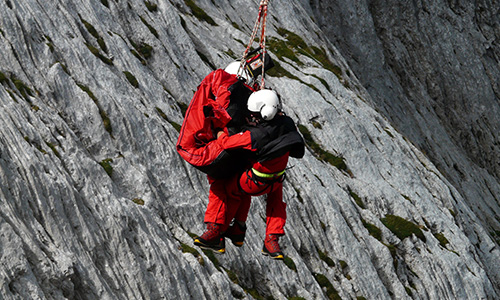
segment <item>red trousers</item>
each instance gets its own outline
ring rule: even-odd
[[[264,183],[254,180],[252,171],[248,171],[239,176],[230,179],[220,180],[209,179],[210,184],[209,199],[204,221],[207,223],[210,222],[224,225],[222,231],[226,230],[233,218],[242,222],[246,221],[250,207],[251,200],[251,196],[259,196],[267,194],[266,217],[266,235],[270,234],[285,235],[284,228],[286,221],[286,203],[282,202],[283,191],[282,193],[283,183],[279,181]],[[288,158],[288,154],[286,157],[282,157],[280,165],[286,165]]]
[[[238,216],[237,220],[242,221],[246,221],[246,214],[242,212],[244,211],[248,212],[250,205],[251,195],[244,195],[239,193],[235,194],[231,192],[232,188],[230,187],[234,184],[235,178],[229,179],[215,179],[209,178],[210,187],[209,194],[209,202],[205,214],[204,223],[215,223],[228,226],[232,219],[236,217],[237,211],[241,209],[241,213]]]

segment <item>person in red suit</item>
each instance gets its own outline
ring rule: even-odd
[[[248,165],[248,152],[256,151],[250,144],[251,138],[249,132],[240,133],[242,125],[246,123],[245,119],[247,108],[247,100],[255,88],[251,85],[252,79],[245,69],[241,70],[239,62],[233,62],[224,69],[217,69],[206,76],[199,85],[188,107],[179,135],[176,148],[181,157],[193,166],[206,174],[210,185],[207,208],[205,214],[204,221],[207,225],[207,232],[219,232],[221,227],[227,222],[225,212],[228,201],[225,188],[229,180],[246,169]],[[225,132],[223,137],[217,139],[217,132]]]
[[[243,246],[246,228],[245,224],[250,206],[251,196],[267,195],[266,216],[266,233],[262,253],[276,259],[284,258],[278,242],[279,237],[285,234],[284,229],[286,221],[286,205],[282,199],[283,180],[285,179],[285,170],[290,156],[300,158],[304,155],[304,141],[298,132],[292,119],[279,110],[279,96],[273,90],[263,89],[251,94],[247,103],[248,113],[247,124],[242,126],[243,131],[237,134],[238,138],[229,135],[224,131],[218,132],[218,139],[222,145],[230,139],[239,148],[252,150],[245,153],[250,164],[247,170],[223,182],[224,187],[220,186],[217,190],[219,197],[213,198],[207,209],[206,215],[216,216],[207,221],[207,230],[193,242],[200,247],[211,249],[221,253],[225,252],[225,237],[230,238],[235,246]],[[220,203],[221,199],[225,199],[224,203]]]

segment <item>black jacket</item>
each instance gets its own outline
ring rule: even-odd
[[[280,156],[289,151],[291,157],[298,158],[302,158],[305,152],[305,146],[304,141],[297,129],[292,119],[288,116],[279,114],[269,121],[263,121],[255,126],[247,125],[242,129],[251,131],[252,148],[257,149],[256,153],[256,159],[259,161],[266,161]]]

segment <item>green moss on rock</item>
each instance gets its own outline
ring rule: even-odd
[[[33,92],[23,81],[19,79],[14,75],[12,74],[10,80],[11,78],[12,82],[18,91],[19,91],[23,98],[29,102],[30,102],[28,96],[34,97],[32,96],[34,96]]]
[[[91,98],[98,108],[105,130],[112,136],[112,129],[111,122],[107,114],[102,107],[99,102],[97,98],[90,89],[86,86],[82,84],[77,84],[83,91],[87,93],[90,98]]]
[[[137,43],[133,41],[130,41],[134,49],[130,49],[131,53],[139,59],[143,65],[146,65],[147,61],[146,60],[150,58],[152,56],[153,48],[152,46],[144,42]]]
[[[277,33],[286,39],[283,40],[273,37],[268,38],[268,49],[281,60],[285,57],[291,60],[300,66],[304,63],[299,59],[298,54],[306,56],[316,61],[326,69],[335,74],[340,81],[342,78],[342,72],[341,68],[333,63],[329,58],[325,50],[316,46],[308,46],[304,39],[295,33],[283,28],[278,28]]]
[[[332,284],[325,275],[317,273],[314,276],[316,280],[321,287],[326,289],[326,294],[329,300],[341,300],[341,298],[338,293],[338,291],[334,288]]]
[[[145,201],[143,199],[139,198],[136,198],[132,199],[133,202],[138,205],[142,205],[141,206],[145,204]]]
[[[382,241],[382,230],[373,224],[369,223],[364,220],[362,220],[362,223],[364,227],[368,230],[369,234],[375,238],[380,241]]]
[[[326,252],[322,252],[322,251],[318,249],[318,254],[321,260],[322,260],[327,263],[328,266],[331,267],[335,267],[335,264],[333,260],[328,256]]]
[[[204,253],[210,260],[219,271],[221,271],[221,268],[220,263],[213,252],[210,250],[202,249],[202,250]]]
[[[409,221],[408,221],[401,217],[389,214],[384,218],[381,219],[382,223],[390,230],[400,239],[402,240],[414,234],[425,243],[426,239],[422,231],[419,226]]]
[[[356,193],[352,191],[350,187],[348,187],[348,189],[350,196],[354,199],[356,203],[360,208],[364,209],[366,208],[362,200]]]
[[[323,161],[326,162],[339,169],[339,170],[348,171],[347,165],[345,163],[344,159],[333,154],[323,149],[313,138],[311,133],[306,126],[299,124],[298,127],[299,130],[303,136],[307,145],[318,158]]]
[[[104,168],[104,169],[106,173],[107,173],[109,177],[112,177],[113,171],[113,167],[112,169],[111,163],[114,161],[110,158],[106,158],[108,159],[105,159],[98,163]]]
[[[446,237],[445,237],[443,233],[435,233],[433,234],[435,237],[439,242],[442,247],[446,248],[446,246],[449,242]]]
[[[217,26],[216,22],[202,9],[198,6],[196,4],[193,0],[184,0],[185,4],[189,7],[192,13],[195,17],[201,21],[203,21],[213,26]]]
[[[125,71],[123,72],[129,82],[133,87],[137,88],[139,87],[139,83],[134,75],[128,71]]]
[[[9,82],[8,78],[4,73],[0,72],[0,84],[4,84]]]
[[[144,2],[147,8],[150,12],[155,12],[159,9],[158,8],[157,4],[153,3],[149,1],[146,1]]]
[[[161,117],[172,125],[177,132],[180,132],[181,128],[181,125],[175,122],[170,120],[164,112],[158,107],[154,108],[156,109],[158,113]]]
[[[113,65],[113,61],[102,54],[101,54],[99,49],[88,43],[85,43],[85,44],[92,54],[98,58],[106,64],[111,65]]]
[[[153,35],[157,38],[159,38],[159,35],[156,29],[151,25],[141,16],[140,17],[141,21],[142,21]]]
[[[297,271],[296,266],[293,260],[289,257],[285,257],[283,261],[284,261],[285,265],[290,269],[296,272]]]
[[[46,142],[46,144],[53,152],[58,158],[61,158],[60,154],[57,150],[54,144],[50,143],[51,142]]]

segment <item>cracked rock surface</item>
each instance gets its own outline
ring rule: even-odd
[[[99,0],[68,1],[0,0],[0,249],[0,299],[292,299],[498,299],[500,295],[500,210],[499,135],[500,130],[499,3],[495,1],[418,1],[270,1],[267,45],[278,67],[265,81],[282,95],[284,111],[293,118],[308,141],[305,158],[291,161],[283,191],[288,215],[285,236],[279,241],[288,259],[274,262],[260,253],[264,236],[265,197],[256,197],[252,202],[245,245],[239,249],[228,243],[225,255],[215,255],[193,246],[192,235],[204,232],[203,216],[208,196],[207,177],[182,160],[174,149],[184,112],[199,82],[212,70],[240,58],[258,13],[255,1],[185,1]]]

